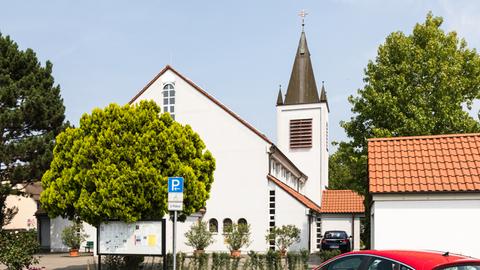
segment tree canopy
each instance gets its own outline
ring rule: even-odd
[[[167,181],[169,176],[181,176],[185,178],[183,214],[188,215],[205,207],[213,180],[213,172],[215,168],[214,158],[205,146],[198,134],[193,131],[190,126],[183,126],[173,120],[167,113],[160,116],[160,108],[152,101],[143,101],[138,105],[128,105],[122,106],[112,104],[104,109],[96,109],[90,114],[82,115],[79,128],[68,128],[58,136],[50,169],[43,175],[42,182],[44,189],[40,199],[43,208],[53,217],[58,215],[72,219],[79,218],[93,225],[97,225],[106,219],[116,219],[131,223],[141,219],[151,219],[162,218],[167,212]]]
[[[342,186],[346,185],[362,193],[367,193],[368,183],[366,176],[366,147],[368,138],[402,136],[476,132],[480,130],[480,123],[466,111],[480,95],[480,58],[475,49],[469,49],[465,40],[459,38],[455,32],[446,33],[440,28],[444,19],[436,17],[429,13],[424,23],[415,25],[410,36],[398,31],[390,34],[379,48],[375,60],[369,62],[365,70],[364,87],[358,90],[358,95],[349,97],[354,115],[349,121],[341,123],[351,141],[340,143],[338,151],[331,157],[331,161],[341,165],[331,167],[334,171],[331,175],[341,175],[347,179],[331,179],[335,181],[344,181],[336,184]]]
[[[52,75],[52,64],[48,61],[42,66],[33,50],[29,49],[23,51],[19,49],[17,44],[7,36],[0,35],[0,164],[0,229],[9,222],[15,213],[15,208],[7,209],[5,203],[7,195],[20,191],[13,188],[18,184],[39,181],[52,160],[52,152],[55,136],[63,129],[65,117],[63,101],[60,95],[60,87],[54,84],[54,79]]]

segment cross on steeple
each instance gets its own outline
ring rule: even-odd
[[[305,9],[302,9],[299,13],[298,15],[302,18],[302,32],[304,29],[305,22],[304,24],[304,22],[305,18],[308,14]]]

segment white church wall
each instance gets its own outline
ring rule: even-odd
[[[299,202],[294,199],[287,193],[281,188],[277,186],[275,189],[275,206],[276,210],[275,215],[275,226],[280,227],[283,225],[294,225],[301,230],[301,238],[300,242],[294,244],[290,247],[290,251],[291,250],[309,249],[309,230],[308,215],[309,209]],[[264,234],[265,236],[266,232],[265,230]]]
[[[262,251],[267,248],[264,238],[268,225],[268,190],[266,176],[268,172],[268,151],[270,144],[261,138],[240,122],[171,71],[167,71],[146,90],[135,102],[145,99],[151,99],[162,105],[162,96],[163,82],[175,82],[176,97],[175,114],[176,120],[183,124],[189,124],[200,136],[206,145],[207,149],[211,151],[216,160],[216,169],[214,175],[214,181],[206,208],[207,209],[204,220],[208,221],[211,217],[217,219],[219,226],[219,232],[216,236],[216,242],[207,249],[212,251],[219,250],[226,250],[221,233],[224,219],[229,218],[235,222],[244,217],[251,226],[252,232],[252,243],[246,250],[252,249]],[[179,228],[178,238],[179,244],[184,242],[183,235],[188,226]],[[167,234],[171,235],[171,226],[167,226]],[[191,248],[184,246],[179,246],[179,248],[191,250]]]
[[[326,103],[321,103],[320,106],[321,110],[320,125],[320,138],[321,142],[320,145],[321,157],[320,164],[321,162],[320,168],[325,168],[320,170],[321,178],[321,187],[322,191],[329,185],[329,181],[328,166],[330,145],[329,136],[329,114],[328,109]]]
[[[325,185],[328,184],[328,161],[328,153],[322,153],[321,149],[326,148],[321,138],[326,136],[325,122],[327,118],[326,114],[321,111],[324,104],[318,103],[314,104],[289,105],[277,106],[277,143],[282,152],[286,154],[292,162],[302,170],[308,177],[303,190],[308,197],[318,205],[321,205],[321,195]],[[308,119],[312,118],[312,147],[307,149],[290,149],[289,141],[290,137],[290,120],[299,119]],[[322,162],[322,158],[327,160]],[[322,115],[324,119],[322,123]]]

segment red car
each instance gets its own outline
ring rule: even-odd
[[[385,251],[369,250],[367,251],[356,251],[343,254],[335,257],[321,264],[316,270],[480,270],[480,260],[461,255],[451,254],[447,252],[421,251],[413,251],[391,250]]]

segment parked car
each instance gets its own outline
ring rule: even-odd
[[[338,249],[343,252],[347,252],[351,251],[351,243],[350,238],[345,231],[326,231],[321,242],[321,249],[324,250],[329,250]]]
[[[394,250],[386,251],[371,250],[367,251],[356,251],[342,254],[331,259],[321,264],[316,270],[480,270],[480,259],[476,259],[462,255],[452,254],[448,252],[416,251],[406,251]]]

